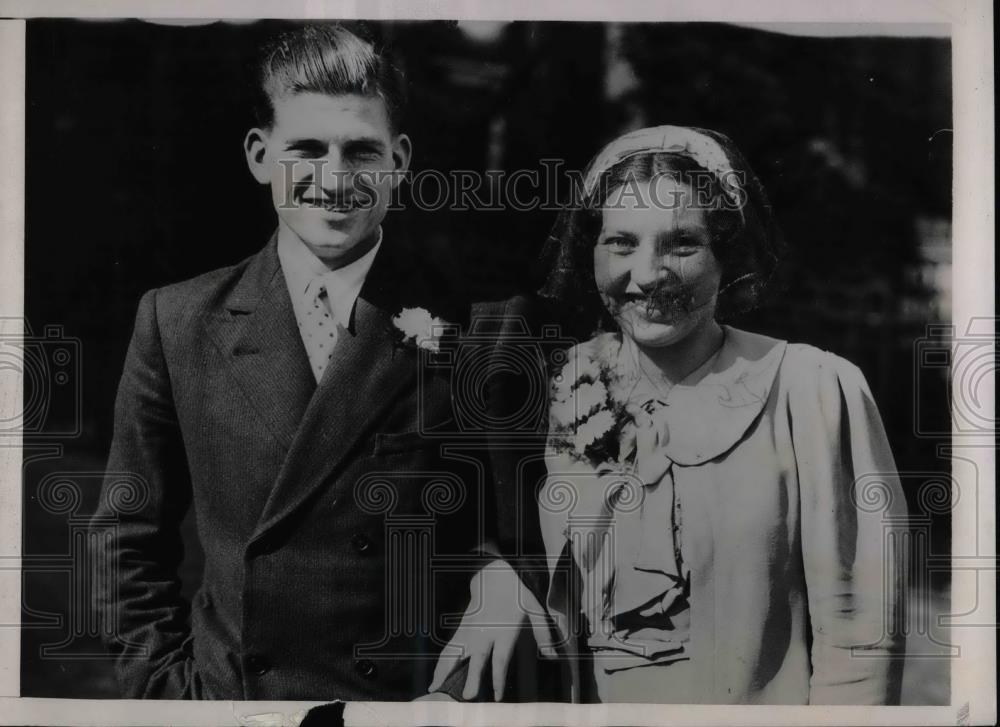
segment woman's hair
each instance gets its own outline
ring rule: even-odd
[[[614,326],[598,294],[593,272],[593,252],[602,224],[602,209],[613,191],[631,184],[653,182],[665,178],[688,187],[693,195],[689,197],[705,209],[711,247],[723,271],[715,316],[720,319],[731,318],[759,306],[767,292],[781,256],[781,240],[772,220],[770,207],[759,181],[728,139],[720,134],[699,130],[717,141],[733,164],[725,179],[703,167],[689,155],[672,151],[651,150],[626,157],[601,172],[579,204],[572,205],[561,213],[548,239],[543,256],[547,268],[545,284],[539,293],[567,305],[574,315],[591,326],[606,328]],[[654,203],[668,205],[671,199],[654,199]]]
[[[385,104],[392,128],[399,132],[405,104],[405,86],[403,77],[386,52],[359,34],[339,24],[313,24],[280,34],[263,47],[256,62],[254,113],[256,122],[262,129],[273,126],[275,101],[293,94],[313,92],[335,96],[349,94],[378,97]]]

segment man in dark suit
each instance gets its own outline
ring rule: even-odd
[[[455,375],[463,361],[489,362],[525,333],[525,300],[473,303],[444,284],[402,240],[383,238],[381,225],[390,193],[410,162],[411,140],[398,130],[403,86],[396,70],[371,44],[340,26],[312,26],[284,35],[261,56],[258,123],[245,137],[246,158],[256,180],[270,185],[279,227],[264,249],[240,263],[143,295],[116,400],[114,438],[93,536],[108,558],[97,590],[124,697],[247,699],[412,699],[427,693],[438,654],[460,620],[485,564],[515,602],[470,610],[463,623],[474,630],[477,618],[509,617],[510,634],[534,632],[537,641],[548,639],[536,597],[544,592],[544,564],[514,572],[497,554],[516,565],[539,551],[530,461],[531,449],[488,447],[504,431],[470,431],[456,398]],[[183,554],[179,525],[192,503],[205,558],[203,581],[191,607],[181,596],[177,569]],[[454,695],[498,697],[514,651],[514,636],[500,636],[492,647],[495,694],[478,681],[483,664],[452,677],[444,689]],[[490,380],[488,406],[498,421],[523,405],[524,376],[508,375]],[[525,671],[516,682],[535,685],[536,678]],[[532,669],[534,649],[518,663]]]

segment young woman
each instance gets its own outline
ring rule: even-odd
[[[765,192],[732,142],[718,132],[664,125],[627,134],[605,146],[586,170],[583,203],[563,213],[548,243],[553,262],[543,294],[572,306],[573,320],[592,320],[602,332],[570,350],[551,387],[548,473],[538,501],[553,576],[547,604],[578,667],[578,695],[603,701],[702,703],[882,704],[899,701],[903,644],[898,621],[902,560],[896,540],[905,523],[906,508],[886,436],[866,381],[857,367],[832,353],[739,330],[719,322],[754,305],[776,266],[777,244]]]

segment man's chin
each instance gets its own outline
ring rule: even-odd
[[[358,241],[349,239],[335,242],[307,240],[308,246],[318,255],[335,256],[333,257],[342,256],[357,246]]]
[[[368,232],[362,235],[348,235],[338,236],[332,239],[328,235],[304,240],[315,256],[327,263],[345,264],[362,257],[370,251],[377,240],[377,230],[373,232]]]
[[[307,232],[311,234],[302,235],[302,239],[315,249],[344,252],[351,249],[361,242],[363,236],[354,231],[324,226],[317,226]]]

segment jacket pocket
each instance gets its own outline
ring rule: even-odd
[[[374,438],[374,455],[389,454],[437,447],[453,441],[457,438],[454,419],[449,419],[425,426],[420,429],[402,432],[393,432],[377,433]]]
[[[439,446],[444,443],[442,439],[432,436],[428,436],[423,430],[398,433],[380,433],[375,435],[373,455],[377,456],[387,454],[407,452],[417,450],[422,450]]]

